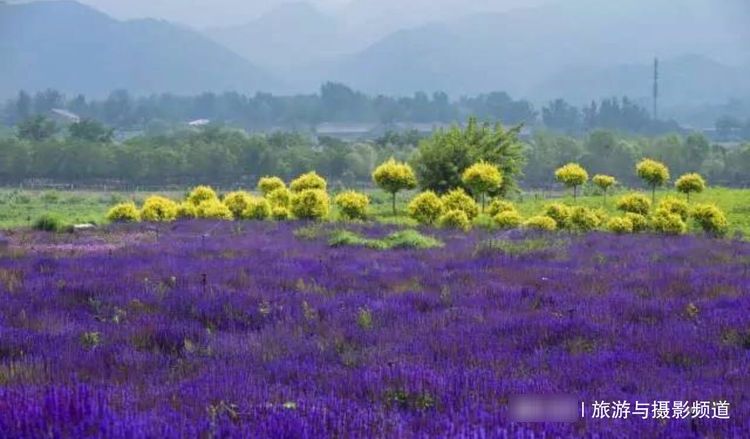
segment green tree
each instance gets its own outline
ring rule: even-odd
[[[106,143],[111,142],[115,131],[106,127],[97,121],[90,119],[84,119],[79,122],[72,124],[68,127],[68,131],[71,138],[84,141]]]
[[[52,121],[41,115],[37,115],[29,118],[17,126],[18,136],[21,139],[39,142],[46,140],[54,136],[57,131],[57,127],[54,121]]]
[[[517,138],[521,129],[520,125],[507,130],[499,124],[493,126],[487,123],[478,123],[477,119],[472,117],[468,121],[466,128],[455,126],[448,130],[440,130],[421,142],[412,162],[422,188],[441,194],[455,188],[470,190],[462,181],[463,171],[481,160],[499,167],[503,177],[502,183],[496,191],[492,191],[489,195],[507,195],[517,189],[517,182],[525,162],[522,145]]]

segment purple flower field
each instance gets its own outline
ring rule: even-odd
[[[17,231],[0,251],[0,426],[1,438],[158,438],[195,437],[293,438],[700,437],[750,437],[750,245],[744,242],[694,237],[587,235],[422,231],[445,242],[441,249],[380,251],[359,247],[329,247],[326,227],[301,238],[300,223],[215,223],[197,221],[156,226],[118,226],[80,236]],[[693,418],[681,419],[592,419],[592,402],[615,401],[727,401],[730,419]],[[516,395],[560,395],[570,395],[588,406],[585,416],[572,423],[512,423],[507,402]],[[382,236],[392,229],[384,226],[349,226],[368,237]]]

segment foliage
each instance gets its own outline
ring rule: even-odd
[[[636,172],[638,176],[652,188],[652,203],[655,203],[655,191],[656,187],[663,186],[669,180],[670,176],[667,166],[660,162],[650,159],[644,159],[636,165]]]
[[[286,184],[281,178],[273,176],[273,177],[266,176],[260,179],[257,186],[258,190],[265,196],[278,189],[286,188]]]
[[[632,226],[632,232],[636,233],[647,231],[650,225],[648,218],[644,215],[636,213],[630,212],[626,212],[623,217],[631,222]]]
[[[375,169],[372,175],[373,182],[386,192],[392,194],[392,207],[393,215],[396,215],[396,193],[402,190],[414,189],[417,185],[417,180],[411,167],[405,163],[398,162],[393,158],[391,158],[379,166]]]
[[[443,204],[444,211],[449,211],[456,210],[464,212],[469,220],[470,222],[479,215],[479,208],[475,200],[470,196],[461,188],[457,188],[448,192],[441,197],[441,200]]]
[[[325,179],[317,174],[316,172],[312,171],[300,176],[291,182],[290,187],[292,193],[300,193],[307,190],[320,190],[325,191],[327,188],[327,183]]]
[[[408,229],[392,233],[381,239],[366,238],[347,230],[340,230],[333,232],[329,240],[329,244],[334,247],[347,246],[360,246],[378,250],[401,249],[426,249],[440,247],[444,245],[442,242],[432,237],[424,235],[415,230]]]
[[[106,215],[107,220],[114,222],[136,222],[140,221],[140,214],[134,202],[124,202],[126,203],[121,203],[111,208]]]
[[[471,229],[471,221],[464,210],[446,209],[446,212],[438,218],[438,225],[443,228],[452,228],[467,231]]]
[[[269,202],[272,206],[277,207],[281,207],[288,208],[290,204],[292,195],[290,190],[284,187],[273,190],[264,196]]]
[[[198,214],[197,210],[197,206],[192,203],[188,201],[184,201],[177,206],[176,215],[177,219],[189,219],[196,218]]]
[[[64,224],[62,219],[58,215],[50,214],[44,214],[35,220],[32,227],[35,230],[51,232],[56,232],[60,231],[64,228]]]
[[[414,197],[408,205],[407,209],[409,216],[417,221],[421,224],[431,225],[435,223],[442,213],[444,209],[443,202],[433,191],[427,191],[421,193]]]
[[[553,231],[557,229],[557,225],[554,219],[548,216],[544,215],[539,215],[527,219],[523,224],[524,228],[539,230],[549,231]]]
[[[574,192],[574,198],[577,198],[577,188],[587,182],[589,177],[586,170],[578,164],[574,163],[569,163],[559,168],[555,172],[555,179],[568,187],[573,188]]]
[[[174,220],[177,218],[178,210],[178,204],[172,200],[161,196],[150,196],[143,204],[140,215],[143,221],[156,222],[169,222]]]
[[[206,219],[233,220],[233,214],[229,208],[217,198],[208,198],[200,202],[196,207],[196,218]]]
[[[205,201],[218,201],[218,197],[215,191],[209,186],[202,185],[194,188],[191,191],[188,195],[187,200],[195,206],[198,206]]]
[[[294,193],[291,200],[291,212],[297,219],[309,219],[318,220],[326,218],[329,212],[329,206],[330,202],[328,194],[324,190],[318,189],[308,189]]]
[[[516,228],[520,226],[522,222],[522,217],[517,211],[513,210],[507,210],[503,211],[492,217],[494,222],[499,228],[504,229],[511,229]]]
[[[462,182],[474,195],[482,198],[482,204],[484,208],[484,195],[490,192],[498,190],[502,183],[502,174],[496,165],[481,161],[466,169],[462,175]]]
[[[582,206],[578,206],[574,208],[573,207],[570,218],[570,225],[573,230],[584,232],[590,231],[596,229],[601,225],[602,221],[598,215],[592,210]]]
[[[683,221],[687,221],[689,214],[689,208],[688,203],[684,201],[673,196],[668,196],[660,200],[658,208],[666,210],[671,213],[679,215]]]
[[[369,197],[365,194],[354,191],[347,191],[337,195],[334,199],[334,202],[337,206],[341,215],[347,219],[358,219],[363,220],[367,218],[367,210],[370,203]]]
[[[492,199],[487,209],[487,213],[490,217],[494,217],[503,212],[510,211],[516,211],[517,209],[515,205],[511,202],[497,197]]]
[[[473,117],[468,120],[465,130],[457,125],[448,130],[439,130],[429,138],[422,141],[413,159],[413,166],[419,179],[420,187],[424,190],[431,190],[439,194],[461,187],[468,190],[461,178],[465,170],[475,163],[482,161],[495,165],[501,170],[502,182],[499,190],[490,192],[490,195],[507,195],[517,191],[517,182],[525,162],[522,146],[518,139],[521,127],[519,126],[506,130],[499,123],[493,126],[488,123],[480,123]]]
[[[545,205],[544,214],[545,215],[555,220],[558,228],[562,229],[567,227],[573,210],[572,208],[564,204],[560,203],[553,203],[546,206]]]
[[[249,197],[246,208],[242,211],[241,218],[248,220],[264,220],[270,217],[272,213],[271,205],[267,199],[259,197]]]
[[[271,210],[271,218],[278,221],[281,221],[289,219],[290,215],[289,209],[285,207],[279,206],[274,206]]]
[[[680,216],[680,215],[672,213],[665,209],[659,207],[655,212],[651,219],[651,226],[653,230],[659,233],[670,235],[680,235],[687,232],[687,226]]]
[[[606,195],[607,191],[617,183],[616,178],[611,176],[600,174],[598,174],[593,177],[592,182]]]
[[[647,215],[651,207],[651,200],[642,194],[638,193],[632,193],[621,196],[617,202],[617,207],[620,211],[635,213],[643,215]]]
[[[678,178],[675,184],[676,189],[680,192],[686,194],[689,201],[690,193],[700,193],[704,191],[706,187],[706,182],[700,174],[696,173],[688,173],[690,174],[685,174]]]
[[[622,217],[618,217],[610,218],[606,225],[607,230],[613,233],[620,234],[628,234],[634,232],[634,227],[633,223],[629,217],[626,216]]]
[[[223,202],[232,213],[233,217],[236,219],[240,219],[243,217],[243,213],[247,208],[251,200],[251,194],[245,191],[234,191],[236,192],[231,192],[225,195],[223,199]]]
[[[694,207],[691,215],[694,220],[702,229],[706,233],[713,236],[722,237],[726,235],[729,229],[729,225],[725,213],[715,205],[711,204],[699,204]]]

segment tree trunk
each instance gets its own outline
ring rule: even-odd
[[[574,203],[577,199],[577,186],[573,186],[574,190]]]
[[[656,185],[652,185],[652,205],[655,205],[655,193]]]
[[[395,192],[393,193],[392,194],[392,209],[393,215],[395,218],[396,214],[396,192]]]

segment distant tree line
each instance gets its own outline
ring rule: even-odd
[[[0,184],[15,184],[33,179],[89,185],[104,181],[120,184],[145,186],[190,185],[200,182],[224,187],[252,182],[265,175],[276,175],[287,179],[314,169],[342,186],[358,186],[370,184],[371,173],[376,166],[391,157],[411,163],[422,179],[438,192],[448,187],[460,186],[460,175],[455,171],[471,161],[483,160],[496,163],[506,176],[517,175],[522,188],[554,187],[554,171],[566,163],[573,162],[615,177],[625,185],[637,185],[632,169],[638,160],[647,156],[664,162],[678,175],[698,171],[714,185],[750,186],[750,143],[738,146],[713,145],[702,134],[646,136],[626,135],[613,130],[596,130],[582,137],[538,130],[526,143],[519,140],[520,125],[506,129],[499,125],[478,122],[471,117],[463,129],[457,126],[425,137],[416,132],[389,132],[374,141],[347,142],[332,138],[318,138],[300,133],[280,131],[268,134],[249,134],[242,130],[212,125],[196,129],[188,128],[166,135],[142,134],[121,142],[113,141],[112,129],[92,120],[85,119],[62,130],[46,118],[38,116],[26,120],[18,126],[13,136],[0,139]],[[504,185],[502,189],[502,193],[512,193],[517,187]]]
[[[116,90],[103,100],[90,100],[81,94],[70,99],[57,90],[46,90],[32,95],[21,90],[16,98],[8,100],[2,110],[2,118],[7,125],[17,125],[35,115],[48,115],[52,109],[65,109],[81,117],[96,120],[119,130],[144,131],[151,133],[164,133],[172,126],[199,119],[204,119],[251,131],[288,130],[308,130],[323,122],[375,123],[387,126],[400,123],[449,123],[463,121],[472,116],[506,125],[526,124],[534,126],[543,125],[553,131],[575,135],[602,128],[637,134],[657,134],[680,131],[680,127],[674,122],[654,121],[646,110],[627,98],[610,98],[579,108],[561,99],[549,103],[537,111],[531,103],[525,100],[515,100],[505,92],[495,92],[452,100],[445,93],[437,92],[429,95],[420,91],[409,97],[369,96],[338,83],[325,83],[316,94],[289,96],[275,96],[264,92],[249,96],[233,92],[220,94],[206,93],[195,96],[178,96],[169,94],[135,97],[125,90]]]

